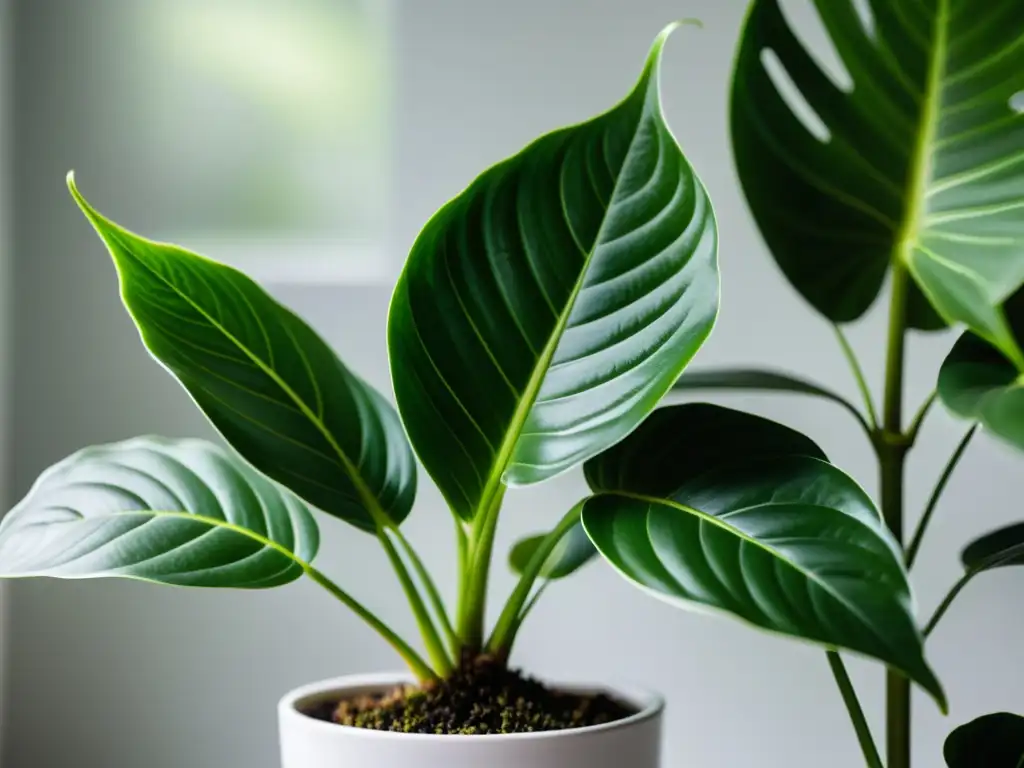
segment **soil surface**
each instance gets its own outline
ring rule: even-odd
[[[568,729],[595,725],[615,721],[635,714],[635,710],[604,695],[583,696],[557,691],[491,660],[484,658],[465,663],[447,680],[416,686],[399,687],[384,695],[325,704],[309,714],[320,719],[367,729],[426,734],[505,734]]]

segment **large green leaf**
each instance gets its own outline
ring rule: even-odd
[[[318,549],[318,528],[309,510],[297,498],[217,446],[198,440],[173,440],[150,437],[81,450],[44,472],[26,497],[0,523],[0,577],[45,576],[63,578],[126,577],[167,584],[206,587],[261,588],[285,584],[301,576]]]
[[[850,89],[837,85],[800,41],[776,0],[753,0],[740,46],[731,100],[734,153],[743,188],[762,233],[782,270],[806,299],[831,320],[845,322],[861,316],[876,298],[891,263],[898,262],[910,269],[918,285],[945,320],[962,322],[1021,361],[1024,357],[1007,331],[999,306],[1024,280],[1024,117],[1010,103],[1024,87],[1024,6],[1019,0],[894,0],[870,3],[870,21],[863,20],[856,0],[814,0],[816,10],[852,82]],[[786,104],[786,87],[774,83],[767,61],[778,63],[828,134],[819,139]],[[917,293],[911,301],[911,321],[922,328],[938,325]]]
[[[659,409],[627,439],[586,464],[587,476],[595,495],[585,502],[582,519],[587,533],[603,556],[630,581],[680,606],[722,610],[761,628],[836,648],[844,648],[874,657],[898,669],[923,686],[944,706],[942,688],[924,659],[922,636],[914,621],[911,593],[898,545],[889,534],[871,500],[853,480],[828,462],[812,442],[787,428],[758,417],[714,406],[695,404]]]
[[[944,755],[948,768],[1024,768],[1024,717],[1008,713],[997,713],[981,717],[954,730],[945,742]]]
[[[717,233],[707,192],[683,156],[663,119],[657,76],[668,29],[656,41],[636,89],[616,108],[588,122],[551,133],[484,173],[433,217],[417,240],[395,291],[389,321],[390,358],[399,406],[416,451],[456,514],[470,521],[493,504],[503,485],[539,482],[585,460],[630,432],[666,393],[712,329],[718,306]]]
[[[152,242],[131,233],[102,216],[86,202],[68,176],[72,194],[109,249],[118,272],[124,302],[151,354],[178,378],[201,409],[235,449],[260,470],[295,491],[313,505],[364,530],[401,522],[409,513],[415,493],[415,462],[396,412],[381,395],[345,367],[323,340],[301,319],[275,301],[243,273],[172,245]]]
[[[548,557],[540,573],[541,578],[552,580],[562,579],[574,573],[598,554],[596,550],[583,529],[582,524],[576,524],[559,541],[554,550]],[[541,534],[522,539],[515,544],[509,554],[509,563],[514,572],[522,576],[534,556],[544,541],[547,535]]]
[[[943,364],[939,375],[938,392],[945,405],[957,415],[982,423],[986,429],[1019,448],[1024,450],[1024,374],[1000,351],[971,332],[966,332],[959,339]],[[1007,301],[1005,307],[1011,330],[1019,338],[1024,338],[1024,290],[1018,292]]]

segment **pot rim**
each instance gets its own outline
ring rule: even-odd
[[[412,741],[442,741],[446,743],[474,741],[501,742],[579,738],[598,733],[632,727],[661,716],[665,705],[663,697],[658,693],[636,686],[549,683],[560,690],[581,693],[605,693],[624,700],[638,709],[637,713],[613,722],[570,729],[506,734],[450,734],[444,735],[394,732],[360,728],[324,721],[305,714],[298,707],[303,704],[342,695],[354,689],[385,688],[414,681],[407,673],[384,672],[343,676],[300,686],[285,694],[279,701],[278,712],[281,721],[291,721],[302,728],[334,734],[339,737],[373,739],[400,739]]]

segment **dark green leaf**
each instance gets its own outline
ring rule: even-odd
[[[971,332],[966,332],[959,339],[943,364],[939,375],[938,392],[944,404],[957,415],[979,422],[989,431],[1018,448],[1024,449],[1024,375],[1019,368],[997,349]],[[1009,299],[1004,307],[1012,330],[1016,338],[1024,338],[1024,289]]]
[[[741,368],[686,371],[673,386],[673,391],[722,390],[742,390],[796,393],[827,399],[840,405],[862,418],[856,408],[840,395],[817,384],[789,374],[770,370]]]
[[[766,241],[787,278],[817,310],[837,323],[859,318],[877,297],[891,263],[905,264],[928,299],[912,291],[909,320],[918,327],[940,327],[929,303],[948,321],[962,322],[1020,361],[1024,358],[1006,328],[999,306],[1024,280],[1024,116],[1010,103],[1024,88],[1024,4],[1017,0],[996,0],[970,5],[942,0],[897,0],[870,3],[870,21],[863,21],[856,0],[815,0],[816,11],[852,83],[841,87],[820,65],[783,14],[778,0],[754,0],[742,37],[733,84],[731,118],[734,152],[745,195]],[[771,69],[784,70],[789,82],[773,80]]]
[[[1024,565],[1024,523],[1017,523],[990,533],[976,540],[965,549],[962,555],[963,564],[969,572],[978,572],[1000,567]]]
[[[714,406],[695,404],[659,409],[627,439],[587,464],[587,477],[596,494],[584,504],[583,521],[587,533],[603,556],[628,579],[677,605],[722,610],[761,628],[818,643],[829,648],[844,648],[876,658],[898,669],[923,686],[944,707],[942,688],[924,659],[922,637],[914,621],[912,597],[900,551],[869,498],[853,480],[826,461],[815,445],[790,429],[758,417]]]
[[[1007,713],[997,713],[981,717],[954,730],[945,742],[944,755],[948,768],[1024,768],[1024,717]]]
[[[265,478],[236,457],[211,444],[197,440],[172,440],[149,437],[81,450],[44,472],[26,497],[0,524],[0,577],[45,576],[63,578],[124,577],[175,585],[206,587],[263,588],[285,584],[301,576],[318,549],[318,528],[307,507],[289,492]]]
[[[636,89],[616,108],[590,121],[546,135],[515,156],[489,169],[433,217],[416,241],[394,295],[389,322],[389,348],[398,404],[415,448],[455,513],[471,521],[494,504],[503,482],[514,485],[539,482],[577,464],[625,436],[655,407],[710,332],[718,307],[717,235],[711,205],[704,188],[680,151],[662,117],[657,74],[668,29],[657,39]]]
[[[541,578],[552,580],[560,579],[572,574],[596,556],[597,552],[584,531],[581,524],[576,524],[560,541],[545,563],[540,574]],[[520,575],[524,573],[533,556],[545,538],[544,534],[523,539],[516,543],[509,555],[510,565],[514,572]]]
[[[288,487],[315,506],[362,529],[372,532],[379,524],[400,523],[409,513],[415,493],[415,463],[396,412],[383,397],[350,371],[311,328],[242,273],[172,245],[156,243],[133,234],[103,217],[84,200],[69,177],[72,194],[111,252],[119,276],[123,300],[151,354],[176,376],[199,406],[235,449],[257,468]]]

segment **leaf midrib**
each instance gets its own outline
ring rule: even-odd
[[[257,355],[173,283],[139,256],[122,241],[115,225],[110,222],[105,222],[111,229],[111,233],[121,250],[172,291],[234,345],[287,395],[306,418],[314,425],[334,451],[357,491],[364,505],[378,527],[386,527],[391,521],[357,471],[354,465],[323,422],[282,378]],[[138,325],[138,321],[126,297],[124,303],[129,313]],[[119,273],[123,282],[124,277],[119,268]]]

